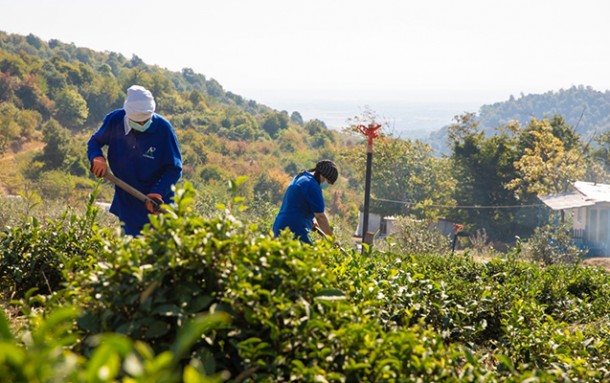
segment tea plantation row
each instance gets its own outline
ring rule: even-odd
[[[42,223],[31,220],[18,227],[8,228],[0,235],[0,275],[6,311],[0,320],[0,381],[27,382],[224,382],[583,382],[610,381],[610,306],[609,275],[602,270],[577,266],[553,266],[544,268],[518,260],[519,250],[482,264],[464,256],[416,255],[378,252],[345,254],[324,242],[309,247],[290,239],[288,233],[277,240],[260,231],[256,224],[241,222],[226,211],[209,220],[192,213],[194,191],[187,183],[168,214],[152,217],[151,228],[136,238],[119,236],[111,230],[96,228],[96,211],[90,203],[83,218],[68,214],[61,220]]]

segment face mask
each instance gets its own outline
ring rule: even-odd
[[[328,188],[328,183],[326,182],[324,182],[320,184],[321,189],[323,190]]]
[[[146,131],[150,126],[152,123],[152,119],[150,119],[143,125],[141,125],[136,122],[129,120],[129,126],[133,129],[137,131],[142,132]]]

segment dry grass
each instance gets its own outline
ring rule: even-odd
[[[610,272],[610,257],[601,257],[597,258],[588,258],[583,261],[583,265],[589,266],[600,267],[604,269],[609,272]]]

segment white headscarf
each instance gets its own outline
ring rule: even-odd
[[[126,113],[127,118],[133,121],[140,122],[150,119],[154,113],[156,105],[151,92],[143,87],[138,85],[134,85],[127,89],[127,98],[123,107]]]

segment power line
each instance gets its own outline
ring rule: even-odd
[[[515,205],[459,205],[448,205],[433,204],[425,206],[427,207],[447,208],[452,209],[504,209],[525,208],[540,207],[541,204]],[[411,206],[416,204],[416,202],[391,200],[389,199],[376,198],[370,197],[373,199],[379,201],[391,202],[398,203]]]

